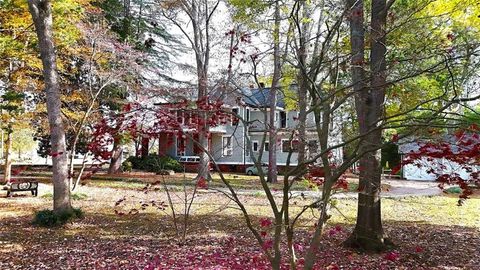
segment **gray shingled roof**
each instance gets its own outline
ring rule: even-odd
[[[270,99],[269,97],[271,88],[255,89],[245,88],[247,89],[243,89],[244,100],[246,104],[252,107],[266,107],[270,106]],[[285,108],[284,94],[280,91],[278,91],[277,94],[276,106],[278,107]]]

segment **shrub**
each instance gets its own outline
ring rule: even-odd
[[[46,227],[54,227],[63,225],[70,220],[78,218],[83,218],[84,216],[82,210],[74,207],[71,211],[67,211],[59,213],[55,213],[51,210],[42,210],[37,212],[32,223],[39,226]]]
[[[450,194],[458,194],[462,193],[462,189],[459,187],[451,187],[445,190],[445,191]]]
[[[130,163],[134,169],[151,172],[156,172],[154,173],[160,172],[164,170],[172,170],[176,172],[182,171],[182,167],[178,161],[172,158],[167,156],[150,155],[143,158],[139,157],[131,156],[125,161],[124,160],[123,164]]]
[[[125,160],[122,164],[122,170],[125,172],[131,172],[133,168],[133,165],[131,161],[126,160],[126,162]]]

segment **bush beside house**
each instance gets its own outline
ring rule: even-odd
[[[145,157],[139,157],[131,156],[124,161],[122,165],[125,171],[131,171],[132,169],[145,171],[159,173],[166,170],[172,170],[176,172],[182,171],[182,167],[180,163],[176,160],[167,156],[149,155]]]

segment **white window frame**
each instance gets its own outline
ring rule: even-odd
[[[268,152],[269,150],[269,141],[266,141],[264,145],[264,152]]]
[[[222,136],[222,156],[232,156],[233,154],[233,149],[232,136]],[[226,147],[225,143],[225,139],[228,139],[229,141],[229,146],[227,145]]]
[[[177,156],[185,156],[186,154],[187,146],[186,144],[187,142],[185,138],[183,138],[179,137],[181,138],[177,138],[176,145],[176,152]],[[180,145],[183,140],[184,148],[183,150],[180,149]]]

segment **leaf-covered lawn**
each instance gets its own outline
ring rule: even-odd
[[[103,188],[84,186],[77,192],[88,196],[80,196],[74,203],[76,207],[81,207],[86,214],[85,218],[58,229],[48,229],[31,226],[33,211],[51,207],[51,198],[41,195],[50,193],[49,186],[42,185],[39,197],[21,196],[9,198],[0,197],[0,269],[267,269],[268,264],[256,243],[242,225],[243,220],[239,213],[226,198],[218,194],[201,194],[194,204],[187,241],[184,245],[175,235],[171,219],[165,214],[151,209],[134,216],[114,216],[114,203],[120,198],[130,198],[125,207],[133,206],[140,200],[165,200],[164,194],[154,192],[146,194],[130,189]],[[338,200],[337,205],[339,211],[332,210],[332,218],[319,251],[317,269],[479,269],[480,261],[480,199],[468,200],[463,207],[456,206],[457,198],[442,197],[422,197],[398,199],[384,199],[382,203],[386,231],[397,245],[396,250],[383,254],[359,254],[341,247],[341,243],[351,231],[355,213],[355,200]],[[265,205],[265,198],[257,196],[242,196],[249,210],[257,220],[268,215],[268,209]],[[298,233],[297,249],[301,255],[305,240],[310,232],[309,228],[314,222],[308,218],[303,221],[304,229]]]
[[[91,186],[118,188],[141,188],[147,183],[162,181],[164,181],[167,185],[183,187],[185,183],[189,186],[195,186],[194,182],[190,180],[185,181],[185,179],[194,179],[197,174],[191,173],[177,173],[168,176],[156,175],[154,173],[138,172],[132,172],[113,175],[101,174],[101,173],[93,175],[87,184]],[[253,190],[262,188],[259,178],[259,176],[251,176],[243,174],[224,173],[223,176],[235,189],[242,189]],[[51,173],[45,172],[26,172],[25,175],[33,176],[47,184],[52,174]],[[209,184],[210,187],[215,188],[223,188],[225,187],[218,173],[212,173],[212,180]],[[297,181],[292,188],[294,190],[309,190],[311,185],[306,181]],[[353,191],[358,188],[358,178],[353,175],[348,178],[349,184],[349,190]],[[283,184],[280,180],[278,183],[269,183],[269,186],[273,189],[282,189]],[[388,185],[382,185],[387,188],[388,188]],[[281,180],[283,176],[279,176]]]

